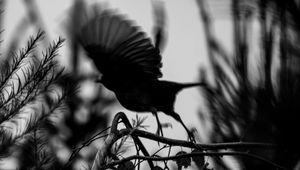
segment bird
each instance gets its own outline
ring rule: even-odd
[[[169,81],[160,79],[163,75],[161,71],[162,65],[162,57],[159,48],[154,45],[151,40],[141,28],[135,24],[133,20],[127,19],[124,15],[118,14],[109,10],[104,10],[94,16],[90,17],[86,23],[82,25],[78,34],[78,40],[85,51],[87,56],[91,58],[95,66],[102,75],[98,82],[102,83],[105,87],[113,92],[121,105],[127,109],[139,113],[150,112],[156,117],[157,125],[157,129],[156,134],[163,136],[162,126],[158,117],[158,112],[161,112],[172,117],[182,125],[186,131],[190,140],[195,141],[194,136],[186,126],[182,120],[179,114],[174,111],[174,105],[177,93],[186,88],[198,86],[205,86],[205,83],[182,83]]]

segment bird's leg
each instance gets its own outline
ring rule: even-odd
[[[158,127],[156,133],[157,134],[159,135],[160,133],[162,137],[163,135],[164,137],[161,124],[159,120],[157,112],[156,112],[155,116],[157,121]]]
[[[162,137],[163,135],[162,127],[160,121],[158,117],[157,109],[153,108],[151,108],[151,110],[152,114],[156,117],[157,125],[157,129],[156,134],[159,135],[161,134]]]
[[[188,134],[190,141],[194,142],[195,144],[196,142],[196,141],[193,133],[186,127],[181,118],[180,115],[173,111],[172,110],[172,114],[169,115],[171,116],[175,119],[180,122],[185,129]]]

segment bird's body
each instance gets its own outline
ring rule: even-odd
[[[149,38],[147,38],[144,32],[140,31],[139,27],[134,26],[132,21],[126,20],[123,16],[114,14],[110,11],[105,11],[93,17],[83,26],[79,35],[80,42],[87,52],[88,56],[93,60],[97,68],[103,75],[100,81],[105,87],[113,91],[121,105],[127,109],[138,112],[151,112],[155,115],[161,132],[161,126],[156,112],[160,111],[174,118],[182,124],[191,138],[192,135],[182,121],[180,117],[174,110],[174,103],[178,92],[183,89],[189,87],[203,85],[202,83],[198,83],[186,84],[159,80],[162,75],[160,68],[162,67],[161,56],[158,48],[154,47]]]
[[[135,84],[126,87],[126,90],[116,92],[116,96],[121,105],[127,109],[139,112],[151,112],[154,107],[157,111],[161,111],[167,114],[174,109],[174,104],[176,97],[177,93],[184,88],[189,87],[190,84],[183,84],[168,81],[156,80],[151,81],[147,81],[137,82]],[[200,84],[198,84],[191,84],[196,86]]]

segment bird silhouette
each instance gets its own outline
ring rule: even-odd
[[[156,117],[158,129],[156,133],[163,135],[162,128],[157,113],[162,112],[172,117],[179,122],[180,122],[187,132],[190,140],[195,141],[194,136],[185,125],[178,113],[174,112],[174,103],[178,92],[185,88],[196,86],[205,86],[205,83],[181,83],[159,80],[162,76],[161,69],[162,65],[160,52],[158,48],[153,45],[151,41],[139,27],[134,25],[133,21],[126,19],[123,15],[117,14],[106,9],[99,14],[90,18],[81,28],[79,34],[78,39],[90,58],[92,59],[96,67],[102,74],[101,80],[99,80],[105,87],[114,92],[120,104],[126,109],[138,112],[151,112]]]

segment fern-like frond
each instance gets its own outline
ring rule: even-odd
[[[39,31],[35,37],[30,37],[29,41],[27,42],[27,46],[24,48],[20,50],[18,54],[16,53],[12,55],[12,57],[11,61],[7,60],[8,61],[2,61],[2,63],[0,69],[0,91],[2,91],[5,86],[8,82],[8,80],[12,77],[15,72],[21,68],[22,62],[24,62],[25,58],[27,58],[33,51],[36,47],[38,42],[39,41],[43,39],[44,33],[43,31]]]
[[[58,69],[57,62],[53,61],[55,56],[56,58],[58,49],[62,46],[63,41],[60,37],[57,42],[53,42],[53,44],[48,48],[46,53],[43,53],[43,57],[36,68],[32,62],[28,62],[28,66],[24,68],[20,69],[20,71],[15,74],[16,81],[11,81],[10,85],[10,89],[7,93],[8,97],[2,96],[5,100],[0,104],[0,108],[5,108],[9,111],[2,117],[1,123],[9,119],[17,114],[19,110],[27,104],[34,99],[40,94],[46,91],[50,85],[56,81],[58,77],[63,73],[63,69]],[[15,84],[19,85],[15,88]]]
[[[47,134],[49,127],[53,127],[50,117],[59,111],[64,113],[64,102],[71,93],[69,89],[75,89],[66,87],[64,88],[57,88],[57,82],[62,76],[64,69],[59,66],[55,59],[58,54],[58,50],[62,45],[64,41],[62,38],[52,42],[43,54],[41,58],[31,53],[37,48],[37,42],[43,38],[44,33],[40,31],[35,37],[31,37],[27,44],[26,48],[20,50],[18,55],[14,55],[10,61],[3,61],[0,73],[0,157],[7,157],[10,153],[12,147],[25,146],[27,151],[34,151],[35,156],[28,153],[31,157],[24,158],[29,164],[24,167],[33,167],[30,169],[49,169],[45,167],[50,162],[52,162],[48,154],[49,150],[41,151],[41,148],[48,148],[42,143],[46,140],[38,138],[43,134]],[[36,148],[29,148],[31,147],[38,147]]]
[[[136,118],[134,119],[132,119],[133,128],[136,129],[134,128],[141,129],[145,129],[150,126],[144,125],[143,124],[147,118],[148,117],[139,117],[137,113],[136,115]]]
[[[5,158],[3,157],[7,157],[9,156],[11,152],[10,151],[12,144],[11,146],[12,142],[11,144],[12,138],[12,134],[8,133],[3,129],[5,128],[0,128],[0,159]]]
[[[21,151],[20,156],[20,165],[21,169],[30,169],[39,170],[56,169],[52,166],[55,166],[55,157],[49,145],[48,144],[48,136],[45,132],[38,129],[35,129],[31,134],[26,137],[27,138],[24,143],[21,144],[17,147],[19,147]]]
[[[0,154],[0,157],[7,156],[8,150],[6,149],[18,143],[25,136],[35,131],[36,129],[48,131],[53,131],[53,124],[51,120],[51,116],[58,112],[61,113],[65,113],[66,111],[65,103],[69,96],[73,94],[68,87],[62,89],[56,88],[49,91],[40,97],[40,99],[36,101],[30,106],[22,108],[21,111],[22,113],[18,114],[5,123],[1,124],[1,129],[3,132],[0,136],[1,136],[0,153],[5,153],[2,155]],[[11,131],[14,129],[14,131],[10,133],[7,133],[9,127]],[[7,122],[11,123],[10,126],[4,126]]]

